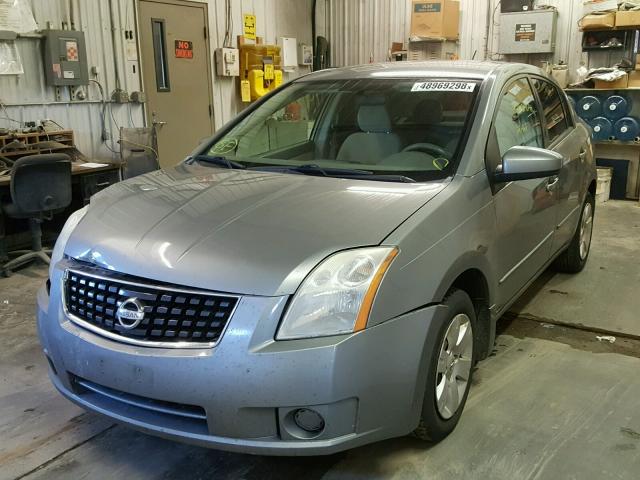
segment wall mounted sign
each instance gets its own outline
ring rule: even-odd
[[[536,27],[536,23],[532,23],[528,24],[516,24],[515,37],[515,42],[529,42],[535,41]]]
[[[176,58],[193,59],[193,44],[191,41],[179,40],[175,40],[175,54]]]
[[[255,40],[256,38],[256,16],[252,14],[243,14],[243,33],[244,37],[248,39]]]

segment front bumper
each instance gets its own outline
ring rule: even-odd
[[[184,350],[143,347],[116,342],[83,329],[67,319],[62,310],[59,282],[53,279],[50,298],[44,287],[38,294],[38,330],[43,348],[51,365],[50,376],[57,389],[76,404],[148,433],[203,446],[254,454],[299,455],[328,454],[383,439],[407,434],[417,426],[422,403],[428,358],[446,310],[440,306],[424,308],[355,334],[313,339],[282,341],[273,340],[287,297],[243,297],[221,341],[213,348]],[[291,423],[291,412],[302,407],[313,409],[323,416],[326,428],[317,436],[302,435]],[[182,405],[203,412],[200,419],[180,415]],[[103,393],[84,388],[83,383],[99,386]]]

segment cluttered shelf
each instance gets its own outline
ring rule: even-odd
[[[3,157],[14,160],[22,156],[56,152],[61,151],[67,152],[75,149],[73,130],[57,130],[55,131],[42,131],[23,133],[12,133],[4,135],[0,135],[0,162]]]
[[[614,87],[602,88],[575,87],[574,87],[568,87],[564,89],[568,94],[572,92],[587,92],[610,91],[640,91],[640,87],[624,87],[618,88]]]
[[[597,140],[592,143],[599,145],[623,146],[640,147],[640,142],[635,141],[631,141],[609,140]]]

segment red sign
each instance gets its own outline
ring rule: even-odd
[[[191,41],[179,40],[175,40],[175,54],[176,58],[180,58],[191,59],[193,58],[193,45]]]

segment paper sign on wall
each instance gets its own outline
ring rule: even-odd
[[[191,41],[181,40],[175,40],[175,54],[176,58],[193,59],[193,44]]]
[[[244,37],[248,39],[255,40],[256,38],[256,16],[252,14],[243,14],[243,33]]]
[[[241,83],[241,98],[242,102],[249,102],[251,101],[251,97],[250,84],[248,80],[242,80]]]
[[[65,45],[66,47],[66,60],[69,61],[79,61],[78,50],[78,46],[76,41],[66,41]]]
[[[274,65],[271,63],[265,63],[264,66],[264,79],[267,80],[273,80],[275,77],[274,69]]]

